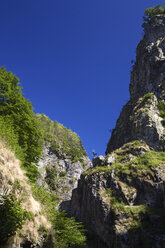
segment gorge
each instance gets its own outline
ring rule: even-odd
[[[165,102],[165,10],[158,7],[155,15],[152,11],[146,12],[148,16],[143,23],[144,33],[143,37],[136,49],[136,60],[131,70],[130,99],[123,108],[108,143],[105,156],[96,156],[90,161],[78,135],[57,122],[52,121],[44,114],[34,114],[31,104],[25,99],[19,87],[19,80],[10,72],[3,68],[0,69],[0,135],[1,139],[0,148],[0,248],[7,248],[55,248],[84,248],[137,248],[141,247],[150,248],[165,248]],[[84,231],[81,222],[85,226],[87,239]]]

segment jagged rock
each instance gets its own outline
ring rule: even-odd
[[[83,157],[81,162],[79,161],[73,162],[70,157],[64,154],[53,153],[51,150],[51,146],[49,142],[48,142],[44,144],[42,157],[38,163],[38,168],[41,174],[41,178],[38,179],[38,184],[48,188],[48,184],[46,183],[47,173],[47,168],[51,169],[53,168],[55,169],[57,174],[56,178],[53,179],[57,181],[57,187],[56,192],[57,194],[60,198],[60,204],[62,201],[67,202],[71,199],[72,191],[73,189],[77,187],[78,179],[79,179],[82,172],[90,167],[91,167],[91,163],[90,159],[86,156]],[[68,211],[68,208],[64,209]]]
[[[92,163],[93,163],[93,167],[100,166],[109,166],[113,164],[114,162],[115,164],[115,158],[116,158],[115,154],[112,154],[108,155],[105,157],[101,155],[93,158]]]
[[[137,163],[137,158],[144,158],[144,154],[140,154],[145,152],[147,158],[148,153],[155,157],[155,162],[158,159],[156,154],[151,152],[147,145],[138,144],[134,143],[127,144],[115,151],[116,161],[121,164],[119,165],[112,164],[108,169],[105,167],[100,167],[100,172],[97,166],[88,170],[80,176],[81,178],[78,183],[78,188],[73,190],[71,205],[71,215],[76,217],[78,220],[83,222],[89,231],[89,234],[95,239],[97,248],[119,248],[126,247],[139,248],[142,244],[142,247],[159,247],[158,243],[161,247],[165,247],[164,244],[165,232],[160,232],[161,229],[165,228],[165,217],[164,210],[165,204],[164,199],[165,195],[164,190],[165,167],[164,162],[160,163],[155,167],[150,166],[151,160],[145,160],[148,165],[142,169]],[[131,162],[127,159],[122,159],[121,157],[129,156],[130,154],[134,154],[134,158]],[[145,241],[140,239],[145,236]],[[149,228],[149,226],[153,226],[153,230]],[[165,162],[165,158],[161,160]]]
[[[109,166],[115,163],[116,158],[115,154],[111,153],[113,154],[111,154],[107,156],[106,156],[105,160],[105,164],[108,166]]]
[[[93,163],[93,167],[98,166],[103,166],[105,161],[105,160],[104,156],[100,155],[101,156],[94,157],[92,161]]]
[[[78,188],[73,190],[71,205],[71,215],[83,222],[88,230],[89,234],[94,240],[97,248],[137,248],[141,247],[150,248],[165,248],[165,187],[164,183],[165,177],[165,154],[160,151],[165,151],[165,125],[164,121],[165,109],[161,115],[159,106],[160,100],[164,107],[165,98],[165,15],[157,15],[144,25],[144,36],[137,48],[137,52],[136,61],[131,72],[130,95],[130,100],[123,108],[113,131],[106,150],[106,157],[100,156],[93,159],[94,167],[83,173],[78,183]]]
[[[106,154],[107,154],[120,147],[124,144],[133,140],[140,139],[144,140],[147,144],[157,150],[165,150],[165,130],[162,124],[162,119],[160,116],[160,112],[158,108],[158,100],[165,100],[165,30],[165,16],[157,16],[152,18],[152,20],[144,25],[144,37],[137,47],[136,61],[131,72],[130,95],[130,99],[126,105],[123,108],[119,118],[116,123],[116,127],[113,131],[107,147]],[[153,94],[147,97],[147,93],[151,93]]]

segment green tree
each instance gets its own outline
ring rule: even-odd
[[[66,154],[71,158],[73,162],[75,162],[83,158],[83,156],[87,154],[78,135],[74,132],[72,130],[68,129],[61,124],[56,121],[54,122],[49,119],[46,115],[42,114],[36,114],[37,119],[40,123],[41,128],[43,131],[44,142],[49,141],[51,144],[51,151],[55,153],[56,152]]]
[[[2,122],[7,124],[10,123],[11,128],[14,133],[13,136],[17,138],[17,142],[19,146],[20,146],[22,150],[22,154],[24,154],[23,162],[30,172],[31,168],[32,170],[31,175],[35,171],[35,176],[37,173],[37,169],[31,164],[37,162],[41,154],[42,150],[42,133],[39,127],[38,122],[33,111],[33,107],[31,103],[26,99],[22,93],[21,87],[18,78],[10,72],[7,72],[5,68],[0,68],[0,111],[1,121],[0,125],[2,125]],[[3,125],[3,126],[5,130],[5,125]],[[2,135],[1,131],[0,133],[1,137]],[[5,134],[5,131],[2,133]],[[8,141],[10,143],[9,138]],[[6,133],[7,135],[7,130]]]
[[[54,221],[55,239],[55,244],[57,248],[77,247],[84,246],[86,242],[85,231],[83,228],[83,226],[80,222],[76,222],[74,218],[69,218],[67,217],[65,212],[63,211],[57,211],[55,217]]]

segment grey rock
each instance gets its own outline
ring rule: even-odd
[[[58,187],[56,192],[60,199],[60,203],[63,201],[67,201],[71,200],[72,190],[77,187],[78,179],[79,179],[82,172],[90,167],[91,167],[91,163],[90,159],[86,156],[83,157],[83,163],[79,161],[75,162],[72,162],[71,158],[68,156],[64,154],[63,155],[56,153],[52,153],[50,148],[51,146],[49,142],[48,142],[44,144],[43,149],[42,156],[40,160],[37,165],[41,175],[41,178],[38,179],[38,184],[48,189],[49,189],[49,187],[46,182],[45,180],[47,175],[46,171],[46,167],[52,168],[56,168],[57,170],[57,185]],[[66,172],[65,177],[60,177],[60,172]],[[68,206],[68,204],[65,205]],[[64,209],[67,210],[69,209]]]
[[[113,154],[107,155],[106,159],[105,157],[105,162],[107,166],[109,166],[115,163],[116,158],[115,154],[111,153]]]
[[[151,238],[149,232],[145,232],[142,228],[139,234],[137,230],[131,234],[129,230],[129,225],[131,225],[133,220],[130,220],[128,214],[112,210],[110,202],[110,197],[106,191],[107,189],[111,189],[114,197],[125,204],[125,207],[134,208],[146,204],[154,209],[156,208],[161,209],[164,205],[164,191],[162,185],[157,187],[160,179],[154,180],[154,177],[148,180],[148,175],[130,178],[129,174],[119,178],[115,176],[115,170],[113,170],[111,174],[96,173],[87,175],[82,175],[78,183],[78,188],[73,190],[71,205],[71,216],[74,216],[78,220],[83,222],[91,235],[97,240],[97,248],[131,247],[140,248],[140,235],[144,235],[150,246],[147,247],[156,247],[160,242],[161,246],[164,242],[164,239],[162,235],[152,234]],[[152,226],[157,225],[158,231],[161,226],[165,227],[165,218],[159,215],[155,219],[151,214],[148,222]],[[161,176],[161,183],[165,175],[165,169]],[[158,170],[162,172],[163,168],[162,164]],[[156,177],[157,172],[156,170],[153,172]],[[159,237],[159,241],[155,241],[157,236]],[[143,214],[144,222],[146,217]],[[113,245],[116,241],[116,246]]]
[[[100,155],[101,156],[94,157],[92,161],[93,163],[93,167],[99,166],[103,166],[105,161],[105,160],[104,156]]]
[[[140,139],[144,140],[147,144],[157,150],[165,150],[165,129],[162,123],[162,119],[158,107],[158,100],[165,100],[165,30],[165,16],[157,16],[152,18],[151,22],[146,24],[144,30],[144,37],[137,47],[136,61],[131,72],[130,93],[130,99],[126,105],[123,108],[117,122],[107,146],[106,153],[107,154],[120,147],[124,144],[133,140]],[[145,99],[144,96],[150,92],[154,95],[149,99]]]

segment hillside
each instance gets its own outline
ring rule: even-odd
[[[0,233],[0,247],[4,248],[17,247],[51,247],[64,248],[69,246],[74,247],[77,245],[85,245],[85,238],[83,226],[72,218],[68,218],[65,212],[59,210],[59,204],[62,205],[61,209],[69,209],[72,189],[76,187],[77,180],[83,171],[90,166],[90,161],[77,134],[67,129],[62,125],[57,122],[54,122],[44,115],[34,114],[32,104],[24,98],[18,78],[4,68],[0,68],[0,165],[0,178],[1,182],[0,193],[0,224],[1,228]]]

